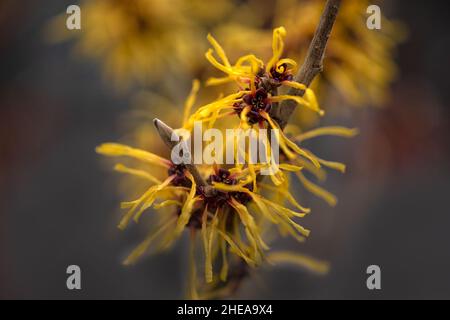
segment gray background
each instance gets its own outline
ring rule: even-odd
[[[115,228],[119,198],[115,186],[115,175],[106,170],[94,151],[95,146],[104,141],[120,139],[119,117],[125,112],[130,101],[126,95],[118,94],[101,79],[97,64],[71,56],[72,44],[50,45],[43,41],[42,28],[49,18],[61,12],[75,1],[47,0],[19,4],[1,21],[0,38],[0,299],[21,299],[153,299],[182,298],[187,265],[185,242],[181,241],[172,251],[148,258],[131,268],[122,267],[120,261],[144,235],[135,227],[121,233]],[[289,246],[332,263],[331,274],[320,278],[303,271],[287,268],[263,269],[245,283],[238,298],[312,299],[321,298],[353,299],[404,298],[450,298],[449,203],[450,190],[448,105],[450,90],[448,78],[450,49],[448,26],[450,7],[446,1],[392,1],[390,16],[402,19],[410,29],[409,41],[401,45],[397,59],[401,69],[401,77],[393,86],[395,96],[388,108],[357,111],[352,123],[363,129],[361,135],[352,141],[325,141],[314,147],[323,155],[349,163],[349,172],[344,176],[332,175],[327,186],[339,196],[339,205],[333,209],[314,199],[307,199],[316,212],[304,223],[313,230],[313,236],[304,244],[280,243],[276,246]],[[67,291],[65,269],[70,263],[82,267],[82,291]],[[382,291],[367,291],[365,268],[372,263],[382,268]]]

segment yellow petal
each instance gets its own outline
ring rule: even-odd
[[[115,170],[119,172],[126,173],[139,177],[146,179],[156,184],[160,184],[161,180],[158,179],[149,173],[143,170],[140,170],[127,167],[125,165],[121,164],[117,164],[114,168]]]
[[[174,200],[167,200],[157,204],[156,204],[153,206],[155,209],[159,209],[164,208],[171,205],[182,206],[182,203],[180,201]]]
[[[195,300],[199,299],[199,295],[198,294],[196,281],[197,279],[197,272],[195,254],[195,233],[193,230],[191,233],[189,249],[189,285],[188,290],[189,298]]]
[[[231,66],[229,61],[225,53],[225,52],[218,42],[217,42],[211,34],[208,34],[207,38],[208,40],[214,48],[214,49],[219,57],[221,59],[225,66],[229,67]]]
[[[300,205],[295,199],[289,191],[280,188],[276,188],[266,184],[261,184],[261,187],[265,188],[274,192],[278,192],[285,196],[288,201],[293,205],[303,212],[305,213],[309,213],[311,210]]]
[[[328,273],[330,267],[328,262],[320,261],[312,258],[308,256],[296,253],[284,251],[276,252],[270,253],[267,257],[268,261],[278,265],[283,264],[291,264],[303,268],[307,269],[309,271],[320,274],[324,274]]]
[[[225,240],[221,239],[220,242],[220,246],[222,254],[222,266],[220,274],[220,279],[224,282],[227,280],[228,270],[229,267],[228,264],[226,243]]]
[[[159,227],[156,231],[152,231],[143,242],[138,245],[131,253],[126,259],[124,262],[124,265],[129,265],[133,264],[146,252],[153,241],[156,238],[162,233],[169,227],[172,225],[174,225],[175,219],[171,219],[171,220]]]
[[[248,264],[251,266],[255,266],[255,262],[244,253],[236,244],[226,233],[221,230],[218,230],[218,232],[229,245],[232,250]]]
[[[188,195],[182,208],[181,213],[178,219],[177,224],[175,231],[175,236],[178,236],[182,232],[189,221],[192,213],[193,206],[195,202],[199,200],[199,197],[195,197],[196,191],[196,185],[195,181],[192,176],[188,171],[185,172],[186,176],[190,180],[192,184],[191,189]]]
[[[271,69],[276,63],[280,58],[283,52],[284,47],[284,43],[283,40],[286,35],[286,31],[284,27],[278,27],[273,30],[272,51],[272,56],[266,66],[266,72],[270,72]]]
[[[169,168],[172,163],[168,160],[163,158],[149,152],[143,150],[130,147],[122,144],[114,143],[104,143],[96,148],[96,152],[104,155],[116,157],[123,156],[127,156],[153,164],[158,165]]]
[[[200,86],[200,81],[196,79],[194,81],[193,79],[191,91],[187,99],[186,100],[184,107],[183,126],[187,123],[192,108],[195,102],[197,94],[199,90]]]
[[[279,163],[279,168],[286,171],[290,171],[292,172],[299,171],[303,169],[303,167],[290,164],[286,163],[281,163],[280,165]]]
[[[295,140],[300,142],[309,139],[321,136],[327,135],[343,137],[350,138],[355,136],[359,133],[359,129],[352,129],[343,127],[335,126],[332,126],[328,127],[323,127],[308,131],[299,135],[295,137]]]

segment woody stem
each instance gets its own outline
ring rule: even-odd
[[[323,70],[323,61],[326,47],[342,0],[328,0],[323,11],[320,21],[308,50],[304,63],[294,78],[295,81],[303,84],[309,86],[317,75]],[[276,120],[282,129],[286,126],[292,113],[296,107],[296,102],[292,100],[284,100],[273,108],[270,115]],[[287,94],[292,95],[303,96],[304,91],[299,89],[291,88]]]

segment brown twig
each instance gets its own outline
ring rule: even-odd
[[[185,143],[174,131],[174,130],[162,121],[156,118],[153,121],[153,122],[162,140],[169,148],[171,150],[179,143]],[[195,165],[191,163],[186,163],[185,165],[187,169],[192,175],[197,185],[201,187],[208,187],[208,185],[204,179],[203,179]],[[183,154],[183,158],[184,157],[189,155]],[[182,149],[186,150],[189,148],[184,148]]]
[[[314,79],[323,69],[323,62],[326,46],[342,0],[328,0],[323,11],[320,21],[308,50],[304,63],[294,79],[298,82],[303,84],[309,86]],[[286,126],[292,113],[296,107],[296,102],[292,100],[286,100],[274,107],[271,112],[271,116],[276,120],[282,129]],[[304,91],[302,90],[291,88],[288,93],[291,95],[303,96]]]

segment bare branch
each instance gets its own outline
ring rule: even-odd
[[[294,79],[298,82],[309,86],[314,79],[323,69],[323,62],[326,46],[342,0],[328,0],[315,33],[304,62],[301,68]],[[291,115],[296,107],[296,102],[291,100],[286,100],[273,108],[270,115],[277,120],[281,128],[284,128],[287,124]],[[288,91],[290,95],[294,95],[303,96],[304,92],[305,91],[292,88]]]
[[[170,150],[174,147],[179,143],[185,143],[182,138],[177,135],[172,128],[171,128],[166,124],[162,121],[156,118],[153,121],[153,122],[163,142],[168,146]],[[197,185],[203,187],[209,187],[205,180],[201,176],[197,168],[194,164],[190,163],[191,164],[185,164],[187,169],[192,175]],[[182,149],[186,150],[189,148],[184,148]]]

